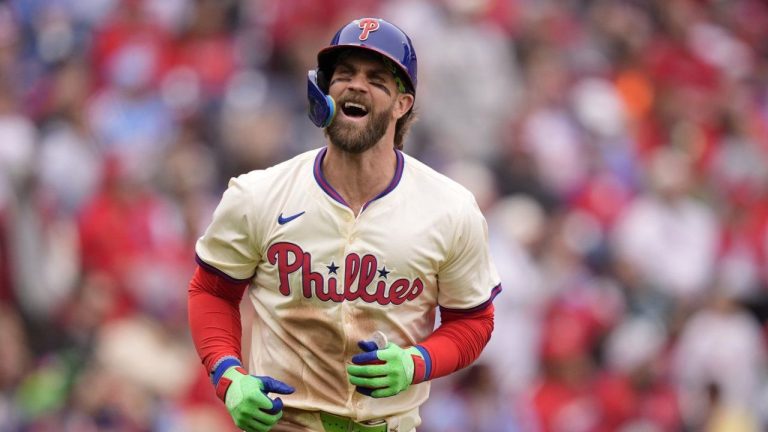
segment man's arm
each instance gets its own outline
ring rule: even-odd
[[[217,363],[224,358],[232,357],[240,361],[241,357],[241,335],[242,329],[239,305],[248,282],[227,278],[199,266],[190,282],[188,290],[188,317],[193,341],[199,355],[208,373],[212,373],[216,368]]]
[[[283,404],[280,398],[270,399],[266,393],[290,394],[294,391],[292,387],[271,377],[249,375],[241,366],[241,333],[242,329],[239,305],[249,281],[239,281],[218,273],[214,269],[208,270],[202,262],[189,284],[188,306],[189,320],[193,342],[203,363],[211,377],[217,395],[225,404],[238,428],[249,432],[270,430],[281,418]]]
[[[447,375],[467,366],[476,360],[490,339],[493,329],[494,309],[491,299],[478,308],[470,311],[456,311],[441,309],[442,324],[422,343],[412,347],[402,348],[390,342],[385,348],[372,341],[361,341],[357,344],[364,352],[353,357],[352,364],[347,366],[349,382],[355,385],[358,392],[377,398],[391,396],[402,392],[412,384]]]
[[[425,366],[424,377],[420,381],[446,376],[469,365],[477,359],[489,341],[494,327],[494,305],[489,302],[484,307],[470,312],[452,310],[441,308],[441,324],[430,336],[416,347],[420,347],[425,360]],[[416,376],[413,382],[417,382]]]

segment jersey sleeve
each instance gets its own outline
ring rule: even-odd
[[[473,198],[458,214],[453,226],[455,230],[446,261],[438,270],[438,302],[441,307],[450,310],[467,310],[486,306],[501,289],[500,284],[500,278],[491,257],[488,242],[488,230],[486,221]]]
[[[258,226],[256,222],[255,200],[247,187],[246,180],[242,176],[230,180],[228,187],[213,214],[212,221],[203,235],[198,239],[195,249],[198,263],[205,269],[238,281],[247,280],[253,277],[257,264],[260,259],[260,251],[258,237]]]

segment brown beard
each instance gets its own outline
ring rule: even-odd
[[[338,116],[326,129],[326,133],[329,138],[331,143],[343,151],[350,153],[359,154],[373,147],[383,136],[386,132],[392,112],[394,108],[394,103],[387,109],[378,113],[373,112],[369,113],[370,118],[367,124],[361,129],[354,125],[342,121],[338,121]],[[340,106],[345,102],[342,102],[338,104]]]

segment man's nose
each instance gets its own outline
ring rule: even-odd
[[[348,89],[362,92],[366,92],[367,88],[366,86],[367,82],[365,76],[361,74],[356,74],[351,77],[348,85]]]

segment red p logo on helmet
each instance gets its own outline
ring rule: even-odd
[[[379,21],[376,19],[370,18],[360,19],[358,25],[362,31],[358,39],[362,41],[367,40],[370,32],[373,32],[379,29]]]

